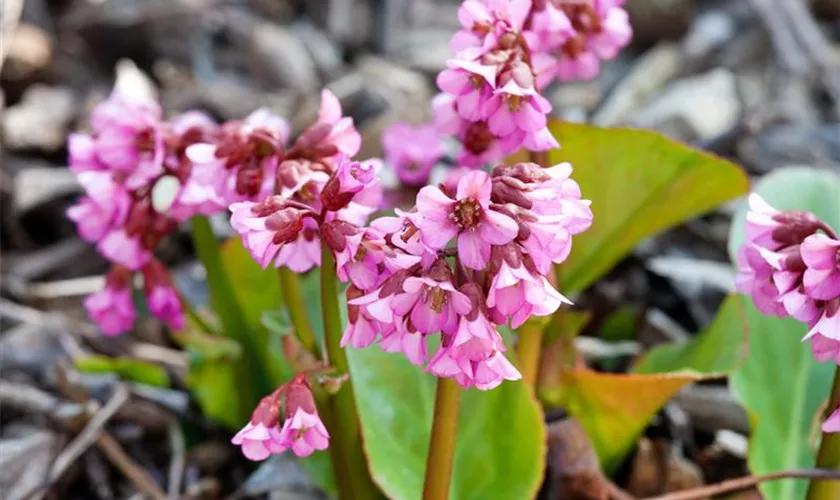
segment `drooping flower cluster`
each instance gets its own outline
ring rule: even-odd
[[[154,258],[153,251],[163,238],[177,228],[177,223],[197,214],[210,214],[223,208],[221,201],[209,187],[198,179],[185,155],[186,148],[195,142],[212,139],[218,133],[218,126],[209,116],[193,110],[168,121],[162,121],[162,113],[156,102],[114,94],[96,106],[90,117],[91,134],[72,134],[68,139],[70,168],[77,176],[86,193],[67,213],[83,239],[95,244],[99,253],[114,264],[103,291],[89,297],[85,303],[89,313],[99,324],[105,334],[114,335],[130,330],[135,316],[131,296],[133,272],[142,272],[150,311],[174,328],[179,328],[185,323],[180,301],[163,266]]]
[[[789,316],[807,324],[810,329],[802,340],[809,340],[813,354],[818,361],[831,361],[840,364],[840,239],[834,231],[811,213],[792,211],[778,211],[765,202],[758,194],[749,196],[749,209],[746,219],[746,241],[740,249],[737,257],[739,272],[736,283],[738,291],[751,296],[756,306],[761,312],[782,317]],[[834,432],[840,431],[840,423],[831,424],[831,420],[826,422],[826,428],[832,428]]]
[[[453,36],[449,46],[456,56],[447,62],[448,68],[438,75],[437,83],[442,92],[433,102],[436,126],[443,132],[458,137],[463,146],[457,160],[459,164],[474,167],[497,161],[523,147],[531,151],[545,151],[559,146],[546,127],[552,104],[540,94],[555,77],[563,81],[592,78],[597,74],[600,59],[614,57],[620,48],[629,42],[631,31],[621,0],[563,0],[532,2],[528,0],[465,0],[458,11],[462,29]]]
[[[231,224],[242,236],[243,244],[263,267],[284,265],[297,272],[304,272],[321,264],[320,225],[323,215],[361,225],[380,205],[382,194],[378,183],[374,182],[374,171],[379,162],[354,163],[347,159],[357,153],[361,144],[361,137],[354,127],[351,118],[341,116],[341,107],[336,97],[326,89],[322,94],[321,110],[317,122],[301,134],[289,148],[285,147],[288,130],[275,121],[273,128],[255,126],[253,117],[222,131],[222,138],[215,144],[198,144],[188,148],[187,155],[196,165],[205,168],[209,179],[222,179],[217,186],[232,212]]]
[[[299,373],[291,380],[263,398],[255,409],[249,422],[232,439],[232,443],[241,447],[243,453],[248,459],[257,461],[266,459],[272,454],[278,454],[290,450],[299,457],[309,456],[316,450],[325,450],[329,445],[329,433],[320,418],[316,407],[309,383],[305,375]]]
[[[504,355],[505,347],[496,325],[508,324],[515,329],[531,316],[551,315],[566,299],[553,288],[545,277],[553,263],[563,262],[571,248],[571,236],[585,230],[593,220],[588,201],[582,200],[576,183],[570,179],[571,165],[561,164],[546,170],[528,162],[506,167],[496,167],[491,176],[481,171],[464,171],[455,185],[446,182],[440,187],[426,186],[418,194],[416,208],[409,212],[397,211],[397,216],[378,218],[365,230],[345,223],[325,233],[325,242],[336,255],[340,277],[351,283],[347,291],[349,322],[341,344],[361,348],[376,342],[387,352],[401,352],[414,364],[423,365],[436,376],[454,378],[463,386],[489,390],[505,380],[521,377]],[[432,356],[427,351],[426,337],[440,332],[440,346]]]

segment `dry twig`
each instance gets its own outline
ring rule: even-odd
[[[816,469],[795,469],[756,476],[750,476],[728,480],[715,484],[666,494],[659,496],[647,498],[643,500],[695,500],[746,489],[764,482],[782,479],[803,479],[840,480],[840,471],[836,470]]]

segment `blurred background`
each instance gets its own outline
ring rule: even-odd
[[[86,453],[95,437],[77,451],[66,447],[87,404],[112,405],[116,375],[78,374],[69,360],[78,353],[118,354],[160,364],[175,381],[185,373],[189,355],[174,347],[156,321],[141,322],[134,337],[102,339],[80,310],[80,298],[101,288],[106,265],[91,246],[79,240],[63,212],[82,191],[66,164],[68,132],[84,129],[89,111],[115,85],[158,96],[168,117],[192,108],[204,109],[220,120],[239,119],[261,106],[288,118],[298,131],[314,119],[322,86],[333,90],[364,136],[361,158],[381,155],[379,139],[385,127],[396,120],[419,122],[430,119],[429,99],[436,93],[434,79],[450,55],[446,44],[458,26],[456,0],[0,0],[0,249],[0,376],[0,491],[4,498],[22,498],[40,486],[50,467],[62,466],[60,482],[49,490],[52,498],[125,498],[132,490],[125,478],[102,453]],[[781,166],[808,165],[840,172],[840,0],[626,0],[635,35],[631,46],[604,66],[596,81],[554,85],[546,92],[557,118],[606,126],[626,125],[651,128],[739,163],[756,179]],[[252,474],[225,432],[201,416],[177,381],[167,389],[145,384],[126,385],[107,436],[131,456],[125,468],[142,467],[163,484],[177,475],[190,498],[245,497],[280,490],[283,498],[321,498],[294,464],[281,458]],[[676,338],[709,323],[725,293],[733,287],[725,246],[733,207],[727,207],[646,242],[588,296],[590,306],[644,305],[640,338]],[[177,279],[191,299],[202,302],[205,292],[201,270],[195,263],[186,233],[161,245],[161,260],[177,269]],[[702,420],[714,431],[717,418],[727,419],[726,426],[747,432],[746,418],[732,399],[716,401],[711,393],[684,398],[681,411],[701,412],[712,404],[722,410]],[[744,439],[722,442],[731,472],[743,471]],[[175,416],[188,420],[197,435],[184,435]],[[656,453],[658,432],[654,425],[647,446]],[[674,427],[668,419],[659,430]]]

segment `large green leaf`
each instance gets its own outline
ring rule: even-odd
[[[582,291],[607,272],[643,238],[704,213],[729,200],[746,193],[748,186],[747,178],[739,167],[715,156],[695,150],[655,132],[629,129],[605,129],[579,124],[553,123],[550,129],[561,145],[561,149],[550,151],[551,164],[568,160],[574,167],[573,178],[579,183],[584,198],[591,199],[595,222],[589,230],[575,237],[571,256],[561,267],[563,292],[571,294]]]
[[[770,205],[779,210],[802,210],[812,212],[836,230],[840,230],[840,176],[827,170],[804,167],[788,167],[774,170],[759,181],[754,187],[754,191],[762,196]],[[748,203],[744,200],[734,218],[730,233],[728,249],[733,262],[738,249],[745,240],[744,227]]]
[[[675,343],[659,346],[647,352],[634,367],[633,371],[637,373],[658,373],[687,371],[706,374],[726,374],[737,368],[747,357],[747,327],[745,314],[740,296],[730,295],[722,304],[714,320],[705,331],[694,337],[691,341],[683,343]]]
[[[534,498],[541,483],[544,469],[546,433],[541,409],[525,385],[518,381],[504,383],[492,391],[466,390],[462,396],[450,499],[502,500]],[[394,500],[408,500],[421,498],[434,402],[435,378],[409,363],[403,356],[384,352],[374,346],[366,349],[349,349],[348,354],[362,426],[364,444],[374,479],[386,494]]]
[[[730,384],[736,396],[748,411],[752,428],[748,461],[751,472],[761,474],[787,469],[814,467],[816,449],[809,438],[815,435],[814,427],[818,422],[818,412],[829,391],[834,367],[829,363],[816,363],[808,345],[800,340],[807,330],[806,325],[790,318],[782,319],[761,314],[748,299],[743,298],[750,329],[749,356],[745,364],[730,377]],[[768,500],[785,500],[804,497],[808,482],[800,480],[784,480],[762,483],[759,488]]]

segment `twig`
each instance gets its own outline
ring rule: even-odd
[[[654,497],[649,497],[642,500],[695,500],[746,489],[764,482],[782,479],[803,479],[840,480],[840,470],[814,469],[795,469],[754,476],[750,476],[728,480],[715,484],[666,494]]]
[[[139,490],[155,500],[166,500],[167,496],[147,473],[131,459],[116,440],[110,435],[103,432],[97,441],[97,445],[106,456],[112,464],[116,466],[131,483]]]
[[[168,431],[170,444],[172,451],[172,458],[169,469],[169,481],[167,491],[169,500],[176,500],[180,497],[180,493],[185,466],[185,439],[182,430],[177,422],[173,422],[169,427]]]
[[[61,453],[53,463],[48,478],[48,484],[52,484],[61,477],[68,467],[78,459],[90,446],[94,444],[101,433],[103,428],[120,407],[128,401],[129,395],[128,391],[123,385],[117,385],[114,393],[105,405],[90,419],[85,427],[76,437]]]

